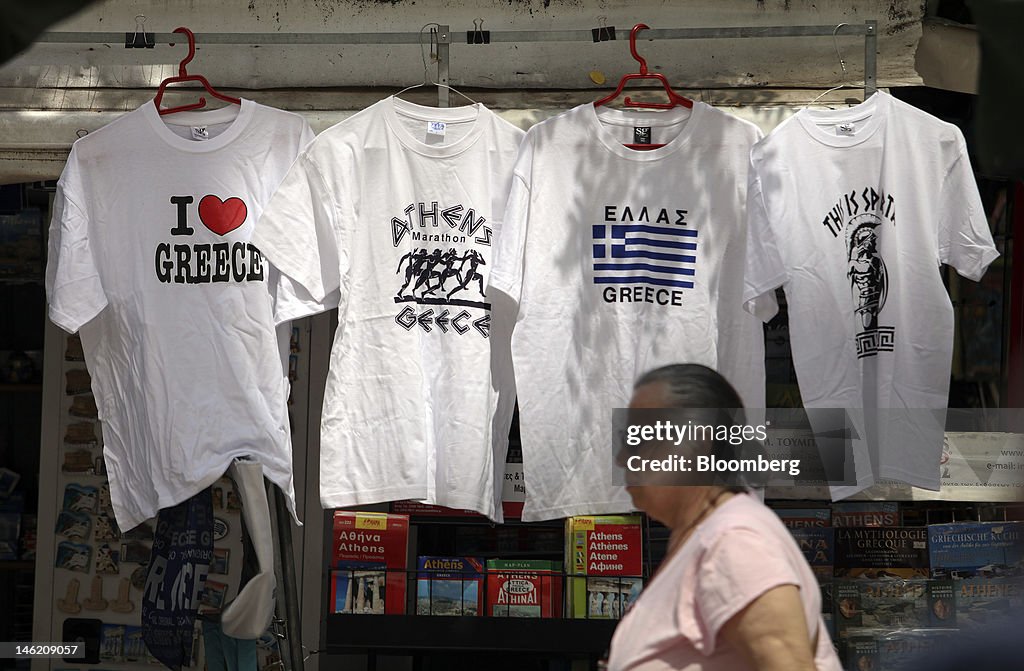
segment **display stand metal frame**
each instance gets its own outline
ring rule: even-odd
[[[642,38],[650,40],[702,40],[758,38],[797,38],[862,36],[864,40],[864,98],[877,91],[877,20],[867,20],[862,23],[831,25],[708,27],[646,29]],[[423,44],[424,33],[419,32],[318,33],[197,33],[194,40],[201,45],[369,45],[375,46]],[[280,493],[275,492],[284,604],[286,637],[291,671],[301,671],[304,667],[296,599],[294,559],[290,550],[290,529]],[[586,630],[572,632],[577,639],[590,637],[589,646],[575,652],[592,653],[595,645],[601,647],[613,628],[608,621],[564,621],[561,628],[551,620],[524,623],[485,618],[474,624],[463,649],[480,649],[480,640],[473,641],[484,629],[491,633],[491,642],[505,639],[499,629],[511,623],[531,628],[531,635],[553,631],[553,641],[564,641],[565,627]],[[370,652],[372,661],[378,642],[367,635],[379,629],[378,615],[368,621],[373,627],[355,626],[365,620],[357,616],[332,616],[327,619],[327,650],[334,652],[361,650]],[[449,107],[451,44],[472,44],[480,48],[487,47],[470,41],[471,32],[452,32],[447,24],[432,24],[436,29],[436,49],[438,106]],[[585,30],[489,31],[489,43],[594,42],[593,31]],[[418,621],[412,616],[395,616],[402,618],[408,632],[436,630],[436,644],[431,645],[420,635],[406,645],[388,644],[390,652],[422,650],[432,648],[458,649],[458,638],[439,635],[451,625],[467,625],[446,618],[441,628]],[[35,42],[68,44],[81,43],[116,44],[125,43],[125,32],[61,32],[40,33]],[[182,37],[174,33],[145,33],[146,41],[158,44],[182,43]],[[614,30],[616,39],[629,39],[629,29],[602,28],[607,34]],[[543,644],[535,652],[555,652]]]
[[[690,28],[653,28],[644,31],[643,40],[698,40],[764,38],[797,38],[862,36],[864,40],[864,98],[870,97],[877,89],[877,64],[878,20],[867,20],[862,23],[830,25],[710,27]],[[308,33],[195,33],[196,43],[206,45],[371,45],[375,46],[423,44],[424,32]],[[451,44],[469,45],[471,32],[451,31],[448,24],[430,24],[436,27],[438,102],[440,107],[449,107],[449,80],[451,61]],[[592,30],[489,31],[489,43],[594,42]],[[126,34],[115,32],[42,32],[36,42],[117,44],[124,42]],[[181,36],[174,33],[146,33],[147,40],[151,35],[156,44],[174,44],[182,41]],[[630,30],[606,28],[607,32],[615,31],[615,39],[628,40]],[[488,45],[474,44],[480,49]]]

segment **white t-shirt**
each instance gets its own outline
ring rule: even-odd
[[[764,347],[762,326],[741,309],[743,255],[745,251],[745,198],[749,149],[761,137],[757,127],[697,101],[691,110],[679,107],[665,112],[625,111],[582,105],[530,129],[521,149],[491,277],[492,287],[519,303],[512,344],[520,412],[526,498],[523,520],[619,512],[632,508],[627,492],[612,482],[612,409],[627,407],[636,378],[655,367],[676,363],[699,363],[718,369],[736,387],[746,407],[764,408]],[[644,137],[665,147],[639,151],[622,145]]]
[[[884,93],[880,92],[853,108],[831,111],[803,110],[782,124],[752,150],[749,239],[744,296],[750,311],[768,321],[777,311],[774,288],[785,287],[794,361],[804,407],[862,409],[854,414],[860,438],[854,441],[857,484],[832,488],[836,499],[868,487],[878,478],[897,479],[923,488],[938,489],[942,438],[942,410],[947,406],[953,339],[953,310],[939,271],[941,263],[952,265],[961,275],[978,281],[997,255],[960,130]],[[876,418],[877,432],[863,433],[863,422]]]
[[[332,352],[322,415],[320,489],[323,506],[330,508],[408,499],[475,511],[500,520],[495,483],[503,464],[514,399],[512,372],[492,374],[492,354],[496,368],[509,368],[507,338],[491,327],[492,301],[485,293],[497,227],[507,197],[515,154],[524,133],[480,105],[439,110],[388,97],[322,133],[298,160],[267,209],[256,235],[257,244],[306,299],[305,314],[337,306],[339,323]],[[294,318],[298,314],[279,311],[278,319]]]
[[[249,454],[261,462],[266,476],[283,490],[294,513],[290,433],[287,412],[288,386],[272,314],[273,277],[261,254],[249,241],[261,210],[312,133],[302,117],[244,100],[241,105],[161,117],[151,101],[76,142],[58,184],[50,232],[47,283],[50,320],[68,332],[80,331],[103,429],[104,456],[110,482],[112,506],[120,529],[126,530],[203,490],[223,475],[234,458]]]

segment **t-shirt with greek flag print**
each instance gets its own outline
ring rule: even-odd
[[[262,218],[256,244],[308,300],[303,309],[310,313],[338,306],[338,328],[331,354],[321,422],[320,491],[323,507],[332,508],[408,499],[477,512],[501,520],[500,485],[514,400],[507,341],[491,321],[497,308],[485,290],[521,131],[481,105],[444,109],[422,107],[391,96],[321,133],[294,165]],[[299,315],[291,311],[277,314],[282,321]]]
[[[756,126],[696,101],[692,110],[680,107],[663,112],[614,110],[585,104],[539,124],[528,131],[518,158],[505,219],[496,231],[497,245],[490,286],[518,306],[511,346],[518,394],[526,496],[523,520],[620,512],[633,507],[623,487],[612,484],[612,409],[627,407],[636,378],[655,367],[677,363],[699,363],[718,369],[735,386],[747,408],[764,408],[763,327],[740,308],[745,247],[745,197],[749,149],[761,136]],[[650,128],[650,142],[664,146],[648,150],[630,149],[637,128]]]

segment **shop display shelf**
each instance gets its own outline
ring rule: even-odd
[[[420,653],[450,651],[515,653],[519,654],[589,657],[602,655],[608,649],[617,620],[534,618],[422,616],[416,615],[380,615],[328,614],[326,628],[326,652],[333,654],[350,654],[356,652],[370,652],[376,654]]]

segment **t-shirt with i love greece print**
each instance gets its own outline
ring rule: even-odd
[[[75,142],[58,184],[50,233],[46,283],[51,321],[71,333],[79,330],[103,429],[103,450],[110,483],[112,505],[119,528],[127,530],[203,490],[223,475],[234,458],[248,455],[261,462],[265,475],[282,489],[294,514],[291,444],[287,410],[288,382],[273,318],[274,300],[293,300],[250,238],[263,207],[312,133],[302,117],[242,99],[241,105],[160,117],[152,101]]]

